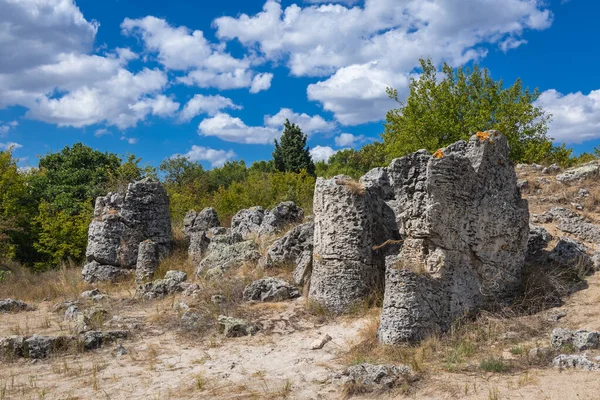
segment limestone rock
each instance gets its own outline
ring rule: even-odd
[[[544,249],[552,239],[552,236],[545,228],[531,224],[529,226],[529,232],[527,252],[526,259],[532,259]]]
[[[35,334],[23,340],[23,355],[32,359],[40,359],[48,357],[52,353],[62,350],[75,338],[71,336],[56,336],[58,337],[43,336]]]
[[[210,273],[212,275],[218,275],[223,273],[229,269],[240,265],[245,262],[254,261],[258,260],[260,257],[257,244],[250,240],[242,240],[241,233],[235,233],[231,235],[220,235],[214,236],[207,248],[208,255],[200,262],[196,270],[196,274]]]
[[[560,208],[556,207],[545,213],[550,215],[552,220],[557,223],[557,228],[564,232],[569,233],[583,240],[593,243],[600,243],[600,226],[585,221],[584,217],[565,208]]]
[[[88,245],[86,253],[87,264],[84,268],[83,279],[89,282],[104,280],[114,281],[126,275],[125,271],[134,269],[137,263],[139,244],[146,239],[153,241],[158,247],[159,258],[165,257],[169,254],[171,239],[171,226],[169,208],[169,200],[166,192],[159,182],[147,178],[130,184],[125,194],[110,193],[106,196],[97,198],[94,213],[94,218],[90,225],[88,233]]]
[[[212,208],[208,207],[197,213],[194,211],[190,211],[185,215],[183,231],[186,236],[189,237],[194,233],[204,232],[208,231],[212,228],[219,227],[221,226],[216,210]]]
[[[396,366],[380,365],[376,365],[368,363],[365,363],[348,367],[342,375],[342,379],[346,384],[350,383],[361,387],[366,391],[370,392],[388,389],[416,381],[418,377],[411,368],[404,365]]]
[[[185,290],[183,283],[187,278],[187,274],[182,271],[168,271],[165,275],[164,279],[160,279],[138,286],[138,295],[143,298],[146,299],[160,298],[177,292],[181,292]]]
[[[250,323],[247,320],[221,315],[218,318],[219,327],[221,331],[225,337],[236,337],[253,335],[257,333],[260,329],[257,325]]]
[[[145,240],[139,244],[138,255],[136,266],[136,282],[140,283],[152,280],[159,265],[159,253],[157,244],[150,240]]]
[[[565,183],[568,182],[572,182],[586,179],[596,177],[600,175],[600,162],[597,161],[593,161],[577,167],[569,169],[560,174],[556,176],[557,181]]]
[[[265,213],[258,234],[259,236],[273,234],[279,232],[285,227],[302,222],[304,215],[304,211],[293,202],[291,201],[287,201],[279,204],[275,207]]]
[[[572,345],[576,350],[580,351],[599,348],[600,342],[600,333],[595,331],[579,330],[574,331],[564,328],[555,328],[551,334],[551,346],[556,349],[560,349],[566,345]]]
[[[199,232],[192,232],[189,238],[190,242],[188,250],[188,254],[190,259],[194,264],[198,264],[202,259],[205,255],[211,240],[207,236],[206,232],[203,231]]]
[[[553,250],[549,253],[548,258],[550,261],[561,268],[570,269],[577,273],[586,273],[592,270],[594,266],[592,259],[587,253],[586,247],[582,244],[570,238],[561,238]]]
[[[600,370],[600,364],[596,362],[589,360],[586,355],[569,355],[561,354],[554,358],[552,362],[553,366],[556,368],[566,369],[570,368],[579,369],[590,371],[595,371]]]
[[[398,229],[404,240],[395,264],[387,263],[384,301],[378,337],[381,341],[388,344],[419,340],[434,332],[447,330],[456,319],[485,306],[509,301],[519,290],[522,283],[524,261],[529,237],[529,215],[527,201],[521,198],[514,169],[508,156],[509,152],[506,138],[497,131],[488,131],[472,136],[468,142],[460,141],[438,151],[432,156],[423,150],[393,161],[387,169],[388,179],[395,195],[384,200],[394,212]],[[319,238],[315,227],[315,253]]]
[[[296,287],[281,279],[268,277],[253,282],[244,288],[243,297],[245,301],[259,301],[263,302],[280,301],[299,297],[300,293]]]
[[[9,298],[0,301],[0,313],[16,312],[23,311],[30,311],[34,309],[34,308],[22,301]]]
[[[327,334],[313,341],[310,347],[311,350],[319,350],[323,348],[328,342],[332,340],[331,336]]]
[[[289,231],[281,238],[276,241],[268,248],[265,256],[259,261],[266,269],[274,267],[290,266],[295,266],[293,276],[295,284],[303,285],[310,274],[312,270],[313,237],[314,229],[314,223],[310,222],[295,227]]]
[[[545,174],[555,174],[561,171],[561,169],[557,164],[553,164],[544,168],[543,167],[542,173]]]
[[[264,218],[265,212],[262,207],[257,206],[249,209],[245,209],[240,211],[232,217],[231,224],[231,229],[232,233],[238,233],[245,239],[257,236]]]
[[[314,199],[314,234],[313,267],[311,278],[309,297],[334,312],[344,312],[371,292],[381,286],[383,281],[383,267],[373,262],[373,253],[371,247],[373,245],[371,225],[372,220],[370,202],[363,185],[344,176],[339,176],[329,179],[317,178]]]
[[[97,349],[105,345],[113,342],[119,339],[123,339],[127,338],[131,334],[127,331],[121,330],[114,331],[92,331],[86,332],[83,336],[81,340],[83,349],[87,351]]]

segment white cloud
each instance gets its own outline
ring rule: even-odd
[[[241,106],[237,105],[229,98],[218,95],[208,95],[196,94],[184,107],[180,114],[180,120],[185,121],[189,121],[197,115],[206,114],[213,116],[223,109],[232,109],[237,110],[242,108]]]
[[[537,105],[541,105],[545,110],[553,115],[550,125],[549,136],[555,139],[556,142],[575,143],[580,143],[584,141],[600,138],[600,90],[595,90],[586,95],[580,92],[563,95],[552,88],[542,93],[536,103]]]
[[[203,119],[198,126],[198,133],[202,136],[212,136],[217,137],[225,141],[250,144],[265,144],[272,143],[275,138],[279,137],[280,133],[279,130],[271,127],[257,126],[248,126],[240,119],[225,113],[217,113],[214,117]]]
[[[138,141],[138,139],[136,138],[132,138],[124,136],[123,136],[119,139],[126,141],[127,141],[128,144],[133,145],[137,143]]]
[[[310,153],[314,162],[323,161],[327,162],[331,156],[333,156],[339,150],[335,150],[328,146],[314,146],[316,147],[310,149]]]
[[[102,129],[98,129],[94,132],[94,136],[99,137],[110,134],[111,132],[104,128],[100,128]]]
[[[339,135],[334,139],[336,146],[341,147],[349,147],[364,141],[364,136],[362,135],[358,135],[358,136],[348,133],[343,133]]]
[[[24,147],[21,144],[13,142],[9,142],[5,143],[0,142],[0,150],[7,150],[12,148],[14,150]]]
[[[305,113],[299,114],[288,108],[282,108],[278,113],[272,116],[267,115],[263,118],[266,126],[282,130],[286,119],[293,123],[297,124],[301,128],[303,132],[309,135],[318,132],[328,132],[335,129],[335,123],[327,121],[320,116],[319,115],[311,116]]]
[[[338,3],[342,4],[351,5],[358,3],[361,0],[304,0],[304,2],[309,3],[316,4],[321,3],[325,3],[329,4]]]
[[[553,17],[544,2],[535,0],[415,0],[365,0],[363,4],[351,8],[340,4],[320,4],[301,7],[293,3],[284,9],[278,0],[266,0],[262,11],[254,15],[243,14],[236,17],[221,17],[214,21],[218,37],[225,40],[237,39],[247,48],[268,60],[286,63],[292,74],[298,76],[321,76],[324,80],[308,87],[309,99],[320,102],[326,110],[334,112],[337,119],[343,124],[351,125],[382,119],[389,108],[385,87],[390,84],[405,93],[409,74],[416,68],[420,57],[431,57],[436,64],[445,61],[457,66],[486,56],[488,46],[497,46],[506,51],[524,43],[522,36],[526,30],[541,30],[550,26]],[[319,4],[331,2],[316,0]]]
[[[191,149],[186,153],[182,155],[182,156],[187,158],[191,161],[195,162],[202,161],[206,161],[210,162],[212,167],[219,167],[223,165],[227,162],[235,158],[236,154],[231,150],[219,150],[201,146],[193,145]],[[178,154],[177,154],[171,157],[181,156]]]
[[[273,77],[273,73],[261,73],[263,74],[258,74],[253,78],[250,90],[250,93],[256,93],[267,90],[270,88]]]
[[[7,135],[9,131],[15,128],[19,125],[18,121],[14,120],[7,123],[2,123],[2,121],[0,121],[0,137],[3,137]]]
[[[251,68],[252,61],[247,57],[240,59],[232,56],[224,51],[224,45],[210,43],[205,37],[203,32],[199,30],[192,31],[185,26],[173,27],[166,20],[150,16],[139,19],[132,19],[126,18],[121,25],[124,34],[137,36],[142,40],[148,52],[157,54],[157,61],[169,70],[186,72],[186,75],[177,77],[177,81],[189,85],[195,85],[199,87],[214,87],[220,89],[250,88],[251,94],[268,89],[272,78],[272,74],[256,74]]]

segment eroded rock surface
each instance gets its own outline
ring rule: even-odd
[[[89,282],[105,280],[114,281],[128,275],[135,268],[138,257],[139,244],[143,241],[149,239],[157,244],[159,256],[164,257],[169,254],[171,239],[171,225],[169,209],[169,200],[165,190],[159,182],[146,178],[129,185],[125,194],[111,193],[104,197],[97,198],[94,213],[94,218],[90,225],[88,235],[88,245],[86,253],[87,264],[83,268],[83,279]]]
[[[136,281],[139,283],[145,282],[153,279],[155,273],[158,268],[160,260],[159,255],[159,250],[157,244],[150,240],[145,240],[139,244],[138,255],[136,266]]]
[[[600,174],[600,162],[596,161],[593,161],[586,164],[573,168],[567,170],[560,174],[556,176],[557,181],[562,182],[571,182],[578,181],[590,178],[598,177]]]
[[[22,301],[9,298],[0,301],[0,313],[7,312],[11,312],[30,311],[34,309],[34,308]]]
[[[263,302],[280,301],[299,297],[300,293],[298,289],[284,280],[276,278],[268,277],[253,282],[244,289],[243,296],[244,300],[251,301],[259,301]]]
[[[196,274],[199,275],[206,273],[213,275],[218,275],[222,274],[232,267],[238,266],[245,262],[258,260],[260,257],[258,250],[258,246],[253,240],[243,240],[241,233],[234,233],[230,235],[217,235],[212,238],[206,250],[208,255],[200,262],[196,270]]]
[[[206,232],[212,228],[221,227],[217,212],[212,208],[208,207],[197,213],[192,210],[187,213],[184,218],[184,223],[183,232],[188,237],[192,236],[193,233]]]
[[[410,367],[403,365],[398,366],[380,365],[376,365],[368,363],[365,363],[348,367],[341,377],[342,381],[346,384],[358,385],[363,391],[371,392],[389,389],[416,381],[418,377]]]

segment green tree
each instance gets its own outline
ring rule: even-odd
[[[511,158],[517,162],[534,162],[547,163],[557,161],[564,162],[565,152],[553,147],[551,140],[547,135],[550,115],[533,103],[539,98],[539,90],[524,89],[521,82],[518,78],[512,86],[505,88],[502,80],[494,80],[487,69],[482,69],[478,67],[453,69],[450,65],[444,64],[442,70],[444,77],[438,80],[435,67],[430,60],[420,60],[422,72],[418,79],[412,78],[410,84],[410,93],[405,103],[401,102],[395,89],[388,88],[388,95],[400,104],[399,108],[387,112],[383,141],[388,160],[424,148],[431,152],[461,139],[468,139],[474,132],[492,129],[497,129],[507,137],[511,150]]]
[[[293,172],[298,173],[305,169],[309,174],[314,175],[315,171],[315,166],[313,162],[308,148],[306,144],[307,140],[307,136],[301,132],[300,127],[286,119],[284,126],[284,130],[280,139],[280,143],[275,139],[275,149],[273,153],[273,159],[275,170],[282,172]]]
[[[373,168],[384,166],[387,164],[383,145],[380,141],[364,145],[360,150],[348,149],[339,151],[329,158],[327,162],[320,161],[316,165],[316,172],[317,176],[330,177],[341,174],[347,175],[357,179]]]

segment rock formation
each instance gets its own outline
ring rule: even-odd
[[[473,135],[468,142],[459,141],[431,155],[422,150],[395,160],[386,168],[377,168],[362,177],[358,184],[345,177],[317,180],[314,203],[315,226],[313,271],[309,296],[333,311],[341,312],[380,287],[385,270],[385,295],[378,338],[386,344],[420,340],[430,333],[447,330],[456,319],[490,303],[497,303],[508,299],[520,289],[529,231],[529,215],[527,202],[521,198],[513,166],[509,159],[507,139],[495,130]]]
[[[231,229],[232,233],[238,233],[245,239],[268,235],[276,233],[280,231],[288,225],[295,224],[302,222],[304,215],[304,211],[293,202],[287,201],[279,204],[267,212],[259,206],[239,211],[232,219],[231,224]]]
[[[136,266],[136,280],[139,284],[153,279],[155,271],[158,269],[159,263],[159,253],[157,244],[148,239],[139,244],[137,261]]]
[[[169,210],[169,200],[165,190],[159,182],[146,178],[129,185],[125,194],[111,193],[104,197],[97,198],[94,213],[94,218],[90,225],[88,235],[88,245],[86,253],[87,262],[83,270],[83,280],[90,282],[105,280],[113,281],[131,273],[137,264],[139,246],[142,241],[149,239],[157,245],[159,257],[164,257],[169,253],[171,240],[171,226]]]
[[[199,213],[192,210],[187,213],[184,218],[184,223],[183,232],[187,237],[191,237],[193,233],[200,232],[204,232],[208,231],[212,228],[219,227],[221,226],[218,216],[217,211],[209,207],[204,209]]]
[[[268,277],[253,282],[244,288],[243,297],[245,301],[259,301],[263,302],[280,301],[299,297],[300,293],[297,288],[291,285],[284,280],[278,278]]]

